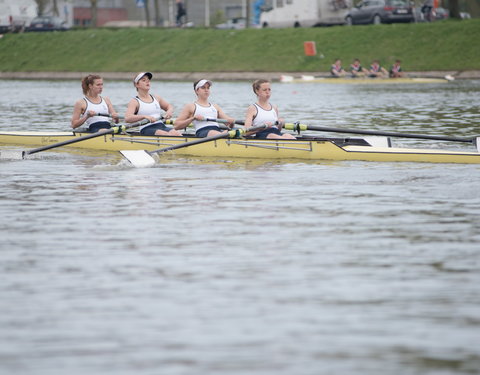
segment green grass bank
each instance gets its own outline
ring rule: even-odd
[[[373,59],[379,59],[386,68],[397,58],[402,59],[404,68],[410,71],[480,70],[480,18],[460,21],[445,21],[433,23],[403,24],[321,28],[224,30],[208,29],[108,29],[74,30],[67,32],[7,34],[0,39],[0,72],[128,72],[146,70],[161,72],[297,72],[311,72],[328,71],[333,59],[339,56],[346,67],[354,57],[360,58],[365,66]],[[316,41],[318,55],[313,57],[304,55],[303,41]]]

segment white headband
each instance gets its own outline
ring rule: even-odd
[[[207,83],[209,83],[211,87],[212,83],[210,80],[203,79],[201,80],[197,83],[195,87],[195,91],[199,88],[203,86]]]
[[[152,79],[153,76],[152,73],[148,72],[142,72],[138,74],[134,79],[134,83],[137,84],[139,80],[145,76],[145,75],[148,76],[149,79]]]

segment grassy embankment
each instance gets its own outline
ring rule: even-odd
[[[354,57],[359,57],[365,65],[375,58],[387,66],[396,58],[402,58],[404,68],[413,71],[448,70],[480,70],[480,19],[459,21],[446,21],[429,24],[399,24],[387,25],[297,29],[253,29],[237,31],[208,29],[111,29],[77,30],[61,33],[40,33],[6,34],[0,41],[0,71],[65,71],[126,72],[144,70],[171,72],[272,71],[294,72],[299,71],[309,72],[327,71],[334,58],[340,57],[347,66]],[[303,41],[316,41],[318,55],[314,57],[304,56]]]

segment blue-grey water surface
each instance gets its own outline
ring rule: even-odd
[[[316,375],[321,374],[480,374],[480,166],[441,164],[312,161],[216,160],[165,155],[154,168],[140,169],[130,168],[116,152],[56,149],[32,155],[25,160],[0,158],[0,373],[37,375],[180,374]],[[273,84],[273,99],[286,119],[319,125],[459,136],[480,135],[480,81],[464,81],[445,84],[355,85]],[[79,81],[0,81],[0,129],[68,130],[73,103],[81,96]],[[212,86],[212,98],[234,117],[241,118],[254,97],[248,82],[221,82]],[[153,82],[153,89],[176,106],[176,115],[185,103],[194,99],[191,82]],[[134,92],[131,82],[105,82],[104,94],[111,98],[121,115]],[[467,145],[399,139],[395,145],[468,149]],[[0,151],[21,151],[24,147],[2,145]]]

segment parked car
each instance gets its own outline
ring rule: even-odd
[[[246,18],[240,17],[239,18],[235,18],[229,19],[226,23],[218,24],[215,27],[218,29],[244,29],[246,26]]]
[[[449,17],[449,10],[444,8],[439,7],[434,9],[435,16],[435,20],[441,20],[448,19]]]
[[[433,21],[444,20],[449,18],[449,10],[444,8],[439,7],[437,8],[433,8],[431,11],[431,16],[430,20]],[[427,18],[428,18],[426,14],[422,13],[422,7],[416,7],[414,10],[416,22],[427,22]]]
[[[26,31],[65,31],[69,29],[64,20],[58,17],[50,16],[41,16],[34,18],[31,22],[30,26],[28,27]]]
[[[365,24],[375,24],[401,22],[414,22],[415,20],[413,8],[408,0],[365,0],[360,3],[349,11],[345,18],[346,25]]]

